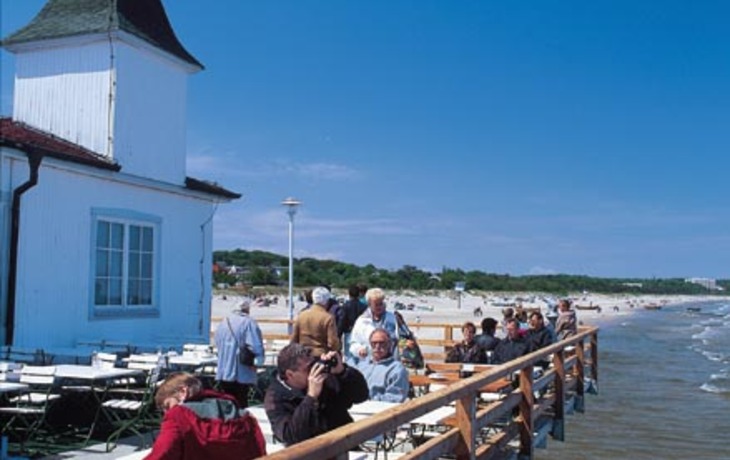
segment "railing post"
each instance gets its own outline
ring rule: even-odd
[[[584,413],[585,377],[585,367],[586,363],[583,339],[575,344],[576,357],[577,359],[576,366],[574,373],[576,380],[575,411],[582,413]]]
[[[591,364],[590,373],[593,384],[594,390],[597,394],[598,388],[598,333],[594,332],[590,337],[591,349]]]
[[[554,412],[553,425],[551,433],[554,440],[564,441],[565,406],[565,389],[566,379],[564,350],[561,350],[553,354],[553,364],[555,372],[555,378],[554,382],[555,392]]]
[[[473,393],[456,401],[456,418],[460,432],[460,436],[455,451],[457,460],[474,460],[476,447],[476,433],[474,428],[475,424],[476,410],[476,399]]]
[[[533,434],[534,430],[533,423],[533,407],[534,403],[533,388],[533,368],[531,365],[520,370],[519,377],[519,383],[521,398],[519,406],[520,424],[520,444],[519,459],[533,459]]]

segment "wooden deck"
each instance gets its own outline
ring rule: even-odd
[[[441,421],[439,428],[430,432],[428,437],[408,439],[410,445],[396,452],[388,453],[387,458],[412,459],[436,459],[446,455],[460,459],[533,458],[535,446],[545,446],[548,435],[555,440],[564,440],[566,414],[573,411],[584,412],[585,378],[593,384],[598,382],[598,327],[582,327],[577,335],[521,358],[502,365],[476,368],[473,377],[461,379],[448,377],[442,389],[429,392],[395,407],[274,453],[264,458],[273,460],[297,458],[307,460],[346,459],[350,451],[377,437],[412,425],[419,417],[449,405],[454,406],[454,415]],[[442,324],[420,324],[419,328],[434,327],[443,329],[445,338],[419,341],[423,344],[445,350],[453,344],[453,329],[459,329],[460,325]],[[448,372],[461,365],[438,363],[432,359],[429,364],[440,372]],[[505,381],[514,382],[507,391],[490,398],[483,398],[485,391],[504,389]],[[264,333],[269,342],[288,339],[285,333]],[[535,373],[536,363],[547,360],[551,366],[542,373]],[[286,320],[263,320],[259,323],[287,324]],[[416,383],[421,376],[413,376]]]

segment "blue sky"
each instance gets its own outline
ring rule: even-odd
[[[730,278],[730,213],[726,178],[730,164],[730,1],[526,1],[516,2],[399,0],[339,1],[163,0],[179,39],[207,68],[190,78],[188,117],[188,174],[218,182],[245,195],[239,202],[219,206],[215,219],[215,249],[261,249],[286,255],[288,220],[280,200],[293,195],[305,203],[295,218],[295,254],[391,268],[409,265],[437,271],[444,267],[512,274],[569,273],[597,276]],[[3,37],[28,22],[43,5],[44,0],[1,0]],[[2,115],[12,112],[12,57],[2,51]]]

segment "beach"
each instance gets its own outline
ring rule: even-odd
[[[565,443],[549,440],[547,449],[536,450],[536,459],[564,458],[569,460],[630,458],[639,459],[725,459],[730,448],[725,436],[730,429],[730,299],[706,296],[613,296],[594,294],[582,294],[573,298],[580,305],[600,305],[602,310],[578,310],[578,320],[584,324],[599,326],[599,394],[586,397],[586,413],[573,415],[567,419]],[[387,293],[386,300],[390,309],[397,302],[414,303],[414,310],[402,310],[407,322],[419,337],[440,338],[441,329],[419,328],[417,324],[437,323],[460,324],[468,320],[480,322],[473,314],[474,307],[481,306],[485,317],[501,318],[502,307],[485,307],[485,295],[463,294],[460,307],[455,292],[445,294]],[[258,318],[286,318],[289,312],[282,304],[254,308],[251,313]],[[240,299],[215,295],[214,300],[214,315],[224,315],[234,307]],[[523,303],[523,307],[547,309],[540,300],[533,304]],[[511,294],[506,297],[531,298],[526,294]],[[503,294],[496,295],[486,294],[486,298],[504,298]],[[305,304],[297,301],[294,306],[301,308]],[[455,331],[454,338],[459,340],[460,334]],[[265,331],[273,325],[263,324]]]
[[[400,310],[407,323],[414,331],[419,338],[440,338],[438,330],[424,328],[419,331],[418,324],[462,324],[467,321],[471,321],[478,325],[484,317],[492,317],[498,320],[502,318],[502,310],[508,305],[518,304],[527,309],[540,309],[544,315],[549,310],[543,298],[556,298],[532,293],[478,293],[447,291],[442,292],[386,291],[386,302],[388,310],[393,310],[396,304],[412,305],[413,309]],[[611,295],[587,293],[570,296],[575,306],[601,307],[593,310],[576,309],[578,320],[581,324],[599,326],[604,326],[618,322],[638,312],[657,307],[666,308],[676,305],[717,300],[715,296],[629,295]],[[251,313],[254,318],[265,319],[287,319],[289,314],[285,296],[279,296],[278,302],[265,307],[254,305]],[[212,317],[223,317],[235,309],[242,299],[243,295],[215,293],[212,300]],[[295,298],[294,307],[294,316],[306,306],[305,302]],[[281,330],[275,326],[263,324],[262,328],[263,332]],[[480,307],[483,316],[475,316],[474,311]],[[344,297],[345,293],[336,293],[340,297]]]

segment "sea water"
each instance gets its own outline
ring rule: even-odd
[[[565,444],[549,438],[547,449],[536,449],[536,459],[730,459],[730,301],[671,306],[655,311],[640,310],[625,316],[617,315],[615,320],[601,327],[599,334],[599,395],[585,395],[585,413],[567,416],[565,430]],[[700,307],[700,312],[689,311],[687,307]]]

